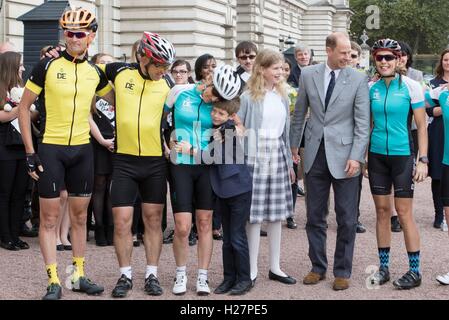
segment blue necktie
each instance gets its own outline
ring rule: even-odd
[[[330,99],[332,95],[333,90],[335,86],[335,72],[333,71],[330,72],[331,78],[331,79],[328,86],[325,99],[325,111],[327,111],[327,109]]]

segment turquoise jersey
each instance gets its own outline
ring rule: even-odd
[[[370,152],[385,155],[392,155],[407,156],[412,154],[413,146],[410,130],[412,114],[412,110],[425,107],[423,89],[419,83],[405,76],[401,76],[401,82],[398,75],[391,82],[388,87],[383,79],[376,82],[370,87],[370,101],[373,124],[370,143]]]
[[[439,101],[440,106],[442,110],[443,121],[444,127],[444,151],[442,163],[449,166],[449,91],[445,88],[439,87],[432,90],[426,92],[426,101],[432,106],[438,105],[432,100],[434,99]]]
[[[187,141],[195,148],[203,151],[207,150],[213,131],[213,125],[211,116],[212,104],[204,102],[201,97],[201,92],[197,89],[197,85],[180,85],[172,88],[167,98],[165,106],[166,111],[172,111],[173,115],[173,124],[175,132],[175,137],[178,142]],[[176,159],[176,164],[199,164],[193,156],[178,153]]]

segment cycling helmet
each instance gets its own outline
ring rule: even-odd
[[[213,79],[213,83],[216,90],[224,100],[231,100],[237,96],[240,90],[241,86],[241,80],[239,76],[233,69],[230,65],[222,65],[214,69]]]
[[[372,49],[373,51],[373,56],[375,56],[376,55],[378,51],[389,51],[393,53],[393,54],[397,56],[401,56],[401,47],[397,41],[392,39],[381,39],[375,42]]]
[[[173,46],[169,41],[155,33],[148,32],[144,32],[139,46],[139,50],[140,54],[147,57],[152,59],[155,63],[167,65],[173,63],[175,56],[175,50]]]
[[[70,9],[65,11],[62,15],[59,21],[61,28],[65,30],[66,29],[76,30],[79,29],[89,29],[96,33],[98,26],[95,15],[86,9],[80,8],[76,9]]]

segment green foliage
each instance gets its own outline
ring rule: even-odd
[[[449,0],[350,0],[350,7],[355,13],[352,18],[351,29],[351,34],[355,37],[360,37],[365,28],[370,39],[367,43],[371,45],[375,40],[386,37],[407,42],[412,48],[415,53],[429,53],[438,54],[448,45],[449,25],[448,13],[449,11]],[[366,21],[370,14],[366,12],[366,8],[371,5],[375,5],[379,7],[380,11],[380,21],[378,30],[368,30],[366,26]],[[359,43],[359,39],[355,39]]]

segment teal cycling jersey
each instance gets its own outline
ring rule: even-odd
[[[370,100],[373,123],[370,144],[370,151],[374,153],[385,155],[395,155],[404,156],[411,155],[413,151],[413,146],[410,128],[413,110],[425,107],[423,89],[419,83],[405,76],[397,76],[387,86],[385,81],[382,79],[371,85],[370,92]]]
[[[439,105],[434,100],[438,101],[442,111],[444,130],[444,150],[442,163],[449,166],[449,92],[446,87],[439,87],[432,90],[426,92],[425,96],[428,103],[432,106]]]
[[[203,151],[207,150],[213,131],[212,132],[213,125],[211,116],[212,104],[204,102],[201,96],[201,92],[197,89],[197,85],[177,85],[171,89],[166,101],[165,108],[166,112],[172,110],[174,132],[172,135],[178,142],[185,141],[189,142],[194,148]],[[176,164],[199,164],[195,157],[190,155],[177,153]],[[202,153],[198,152],[199,156]]]

